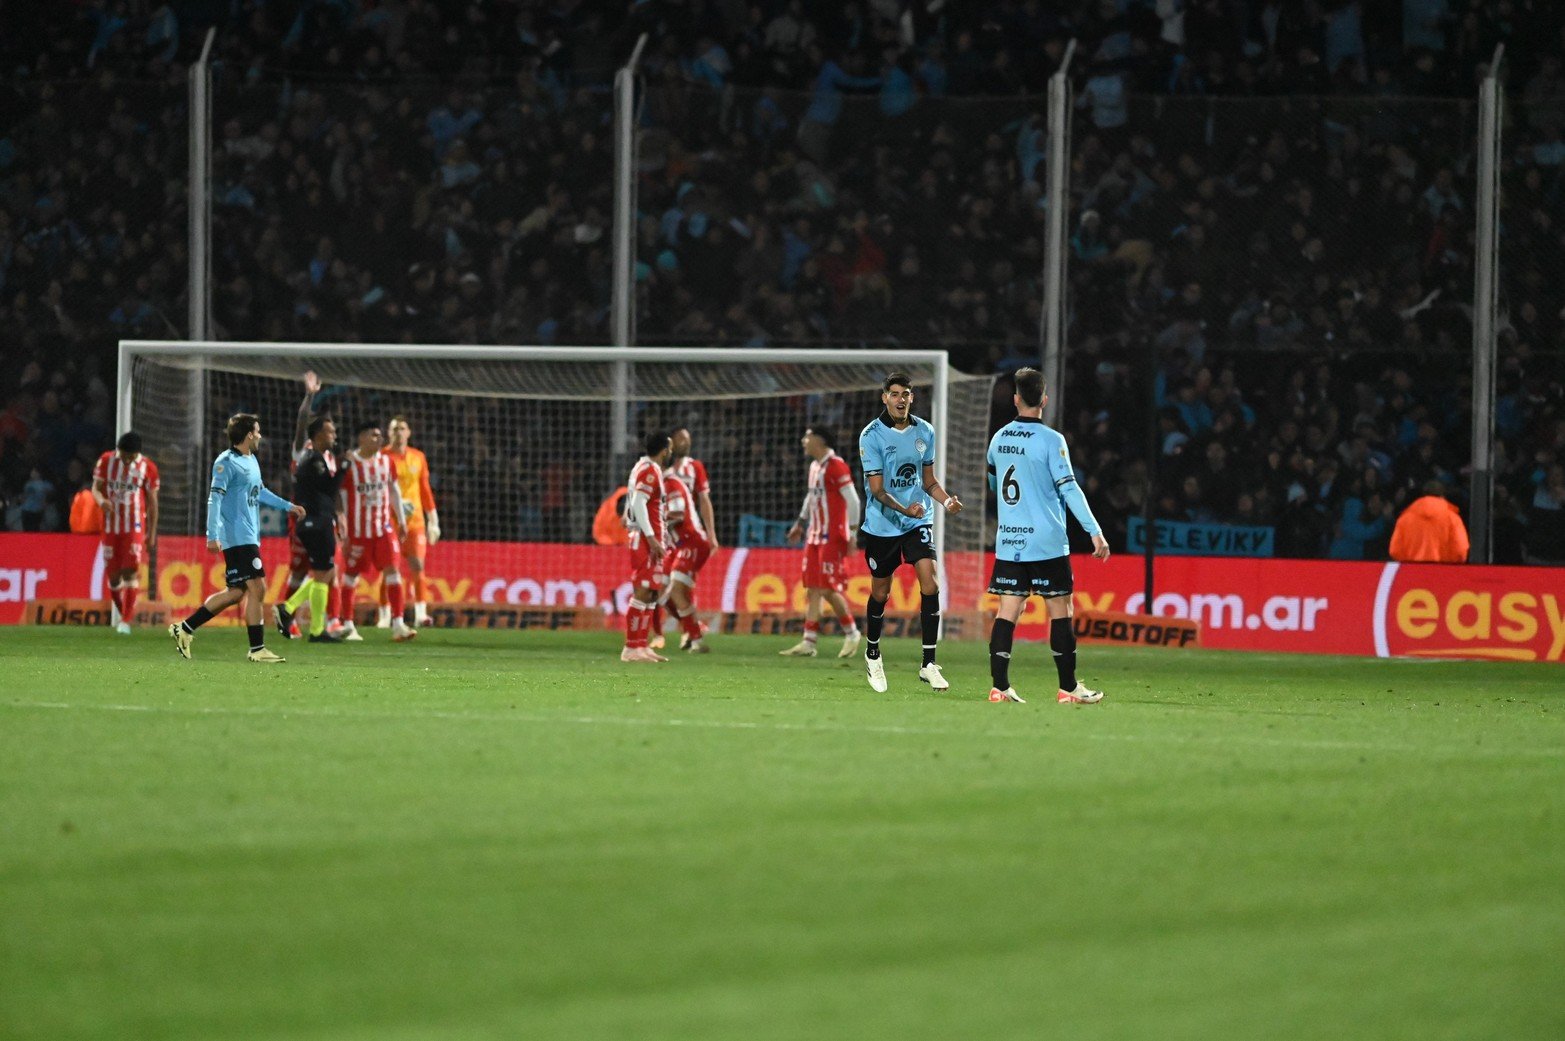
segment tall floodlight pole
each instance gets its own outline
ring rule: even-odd
[[[1472,441],[1470,492],[1470,561],[1491,564],[1493,555],[1493,495],[1495,374],[1497,350],[1498,250],[1499,152],[1502,134],[1503,89],[1499,77],[1504,45],[1497,46],[1488,73],[1480,84],[1479,103],[1477,210],[1473,338]]]
[[[209,57],[215,34],[215,27],[207,32],[200,56],[189,70],[188,237],[188,337],[193,340],[210,339],[210,313],[211,154],[210,145],[211,115],[211,79]]]
[[[1059,428],[1063,411],[1065,287],[1066,269],[1066,230],[1069,217],[1069,154],[1071,115],[1071,87],[1067,76],[1077,42],[1072,39],[1067,46],[1059,70],[1049,78],[1047,98],[1047,124],[1048,140],[1046,201],[1047,207],[1043,305],[1040,326],[1042,372],[1048,385],[1049,401],[1044,416],[1046,422]]]
[[[637,65],[649,37],[644,32],[637,41],[627,62],[615,75],[613,92],[615,144],[614,196],[615,202],[612,301],[613,346],[628,347],[634,345],[635,242],[637,217],[635,196],[637,152],[635,78]],[[628,362],[615,362],[613,373],[613,450],[618,470],[634,453],[630,414],[631,367]]]
[[[212,114],[212,78],[209,60],[216,33],[215,26],[207,31],[199,57],[188,71],[189,125],[187,204],[188,260],[187,339],[202,342],[212,337],[211,264],[212,243],[211,138]],[[207,416],[207,373],[199,366],[187,373],[185,395],[191,403],[187,441],[192,448],[206,445],[210,438]],[[196,449],[186,454],[184,479],[194,488],[205,478],[205,452]],[[149,554],[149,582],[157,589],[158,560],[155,547]],[[124,416],[119,431],[132,429],[131,401],[127,392],[123,404]],[[187,530],[199,530],[199,516],[181,518]],[[174,477],[167,466],[165,476]]]

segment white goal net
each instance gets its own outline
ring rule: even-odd
[[[904,370],[915,381],[915,412],[936,426],[940,479],[968,505],[963,513],[938,521],[949,613],[975,612],[987,573],[985,454],[995,379],[963,375],[948,366],[944,352],[727,349],[501,348],[244,343],[122,342],[119,427],[138,430],[164,478],[160,524],[167,559],[183,537],[202,533],[208,472],[228,415],[252,411],[263,421],[262,470],[269,487],[285,495],[291,490],[289,446],[304,393],[302,375],[313,370],[324,384],[310,408],[337,421],[340,453],[351,448],[358,424],[404,416],[428,461],[443,537],[427,558],[431,606],[457,601],[618,610],[627,567],[623,548],[594,544],[594,521],[603,502],[622,486],[647,431],[686,428],[709,476],[720,552],[698,582],[698,602],[705,611],[789,614],[800,603],[798,552],[778,549],[779,535],[799,512],[808,463],[799,442],[806,426],[828,429],[863,485],[857,462],[857,433],[880,412],[879,388],[886,372]],[[867,577],[861,557],[854,562],[849,594],[860,610]],[[269,532],[283,534],[281,516],[262,516]],[[270,549],[269,573],[284,556],[280,542]],[[906,610],[917,598],[904,593],[890,608]]]

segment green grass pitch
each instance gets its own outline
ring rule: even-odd
[[[0,1038],[335,1041],[354,1039],[800,1039],[1554,1039],[1565,1033],[1565,673],[1558,665],[1407,662],[1082,648],[1082,676],[1109,691],[1098,707],[1056,706],[1046,649],[1019,646],[1012,678],[1030,705],[989,705],[986,649],[954,642],[941,649],[954,691],[936,696],[916,681],[913,643],[887,644],[891,692],[874,695],[855,661],[778,659],[783,638],[717,638],[712,656],[654,667],[620,665],[615,635],[428,631],[415,645],[281,646],[290,663],[270,669],[241,661],[242,630],[203,631],[192,663],[177,660],[165,634],[11,628],[0,632]]]

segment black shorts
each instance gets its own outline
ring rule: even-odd
[[[859,538],[871,576],[878,578],[890,578],[902,563],[912,564],[919,560],[936,558],[932,527],[925,525],[896,536],[877,536],[860,531]]]
[[[996,558],[988,588],[988,593],[1000,595],[1040,596],[1046,598],[1069,596],[1073,591],[1073,576],[1069,556],[1062,556],[1045,560],[1031,561],[1007,561]]]
[[[244,586],[251,578],[265,579],[265,573],[258,545],[242,545],[224,549],[226,585],[231,588]]]
[[[297,523],[296,534],[299,541],[305,550],[312,570],[321,571],[334,567],[336,548],[334,517],[320,518],[307,516]]]

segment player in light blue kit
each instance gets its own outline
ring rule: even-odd
[[[956,496],[945,493],[934,473],[935,431],[929,423],[910,414],[913,397],[911,376],[896,371],[885,378],[882,391],[883,413],[864,428],[858,442],[866,489],[866,508],[859,535],[871,576],[871,590],[867,601],[866,670],[869,685],[879,693],[888,689],[879,644],[894,573],[903,562],[914,566],[921,592],[922,663],[918,677],[939,692],[950,688],[935,660],[940,620],[939,591],[931,518],[937,503],[952,515],[964,508]]]
[[[1013,403],[1019,415],[992,437],[987,456],[989,485],[999,492],[995,561],[988,592],[1001,597],[990,640],[992,686],[989,701],[1024,701],[1010,685],[1008,674],[1016,622],[1031,594],[1043,597],[1050,622],[1050,643],[1059,676],[1058,703],[1097,703],[1104,693],[1089,689],[1075,677],[1076,643],[1073,626],[1073,577],[1070,563],[1065,511],[1067,507],[1093,540],[1093,556],[1103,561],[1109,557],[1109,546],[1075,477],[1064,436],[1044,424],[1041,417],[1047,398],[1043,377],[1037,369],[1023,368],[1016,373]]]
[[[206,529],[208,551],[224,553],[226,588],[212,596],[183,622],[175,623],[168,628],[180,656],[189,659],[195,630],[249,594],[245,612],[249,639],[248,661],[272,664],[286,660],[265,648],[262,615],[265,592],[265,574],[260,554],[259,503],[303,517],[305,510],[265,489],[255,451],[262,439],[257,416],[239,413],[229,420],[226,431],[231,447],[214,460]]]

